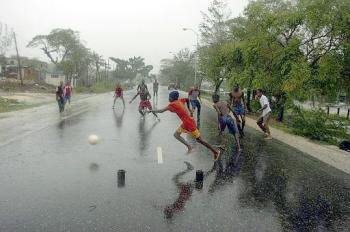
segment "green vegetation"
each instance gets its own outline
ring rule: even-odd
[[[299,1],[279,0],[256,0],[249,3],[242,16],[235,18],[230,17],[223,2],[214,0],[200,27],[203,43],[201,47],[199,59],[201,70],[218,88],[223,80],[227,80],[232,84],[238,84],[244,88],[252,89],[257,88],[262,88],[271,96],[275,96],[280,102],[285,94],[290,99],[333,99],[341,92],[350,93],[349,77],[350,41],[349,18],[350,6],[346,0],[325,1],[321,0],[303,0]]]
[[[20,85],[20,82],[17,80],[4,80],[0,81],[0,90],[8,92],[27,92],[46,93],[55,93],[55,86],[46,84],[45,83],[35,84],[34,82],[30,81],[24,81],[24,85]]]
[[[12,111],[24,109],[31,107],[30,105],[25,105],[27,104],[20,103],[16,100],[4,98],[0,97],[0,113]]]
[[[113,75],[117,80],[131,80],[135,78],[138,74],[142,76],[143,77],[147,77],[147,78],[151,77],[149,73],[153,69],[153,65],[146,65],[144,61],[144,58],[140,57],[134,57],[130,58],[127,60],[120,59],[118,58],[110,57],[110,61],[111,59],[116,65]]]
[[[143,57],[133,57],[126,60],[112,57],[108,58],[115,63],[115,70],[112,71],[108,61],[102,57],[102,56],[86,47],[80,39],[80,36],[79,32],[69,29],[64,29],[56,28],[46,35],[37,35],[28,43],[28,47],[40,48],[48,58],[59,70],[63,72],[67,79],[70,79],[74,77],[78,79],[78,86],[90,86],[96,83],[110,81],[112,78],[119,81],[135,79],[137,75],[147,78],[150,77],[150,72],[154,67],[150,65],[146,65]],[[100,87],[106,84],[96,84],[99,88],[89,87],[85,88],[101,91]]]
[[[115,82],[113,81],[104,81],[102,82],[97,82],[96,84],[89,86],[79,86],[74,89],[75,92],[80,93],[100,93],[113,92],[115,89]],[[125,84],[123,85],[122,85],[124,90],[127,90],[132,88],[134,86]]]
[[[311,99],[332,99],[341,92],[349,92],[349,53],[349,4],[342,0],[333,1],[311,0],[294,1],[280,0],[263,0],[251,1],[245,10],[244,15],[236,18],[231,18],[227,12],[225,4],[220,1],[214,0],[208,11],[200,27],[202,38],[199,61],[200,67],[206,78],[212,81],[217,89],[225,79],[232,85],[237,84],[247,89],[261,88],[265,89],[268,95],[277,97],[277,101],[285,101],[282,96],[286,96],[290,99],[298,99],[302,100]]]
[[[325,1],[321,0],[302,0],[298,1],[286,0],[260,0],[250,1],[242,16],[234,18],[231,17],[224,1],[214,0],[207,12],[203,14],[203,20],[200,25],[201,43],[199,50],[199,65],[204,77],[215,85],[215,92],[219,89],[221,84],[225,81],[231,86],[237,85],[248,90],[262,88],[270,99],[274,98],[274,111],[275,115],[285,110],[285,118],[289,119],[280,126],[293,133],[329,143],[335,143],[339,140],[348,137],[346,127],[348,123],[339,117],[328,116],[320,110],[307,111],[303,110],[295,110],[294,100],[304,101],[309,100],[321,102],[333,102],[342,94],[350,95],[350,3],[346,0]],[[250,106],[254,110],[254,101]]]
[[[339,117],[332,116],[328,116],[323,110],[304,111],[300,109],[295,109],[288,126],[290,126],[292,132],[298,135],[304,136],[314,140],[322,141],[333,144],[338,144],[339,140],[348,138],[347,131],[347,126],[349,126],[349,122],[346,120]]]
[[[194,75],[195,69],[194,71],[195,54],[190,52],[188,49],[183,49],[176,54],[174,54],[172,59],[163,59],[161,62],[160,79],[162,84],[177,83],[179,84],[181,89],[188,90],[189,87],[194,85]]]
[[[90,86],[79,86],[74,89],[75,92],[80,93],[101,93],[110,92],[114,90],[115,86],[116,85],[112,82],[99,82],[95,84]]]

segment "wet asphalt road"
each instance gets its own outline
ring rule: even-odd
[[[120,101],[115,111],[111,110],[112,94],[105,94],[72,106],[62,118],[58,117],[55,109],[46,114],[28,115],[28,121],[23,127],[32,132],[16,137],[8,143],[0,144],[0,231],[268,231],[349,231],[350,217],[350,176],[339,171],[277,141],[264,141],[259,133],[248,128],[246,137],[243,142],[243,153],[238,157],[231,146],[223,155],[221,161],[214,166],[211,155],[198,144],[194,152],[188,156],[185,148],[171,136],[180,123],[175,114],[168,113],[160,114],[161,122],[157,123],[152,115],[148,115],[145,120],[141,120],[137,110],[138,101],[127,105],[124,112]],[[219,144],[215,123],[216,117],[212,109],[203,109],[201,130],[204,138],[214,144]],[[126,169],[125,186],[118,186],[117,170]],[[203,169],[205,175],[203,184],[194,182],[195,171],[199,169]],[[87,137],[91,134],[97,134],[101,139],[95,147],[87,143]],[[161,89],[158,106],[164,106],[167,102],[167,89]],[[157,147],[161,147],[163,163],[158,163]],[[0,136],[4,137],[12,131],[10,129],[0,131]],[[134,92],[126,92],[125,97],[128,102]],[[31,116],[37,118],[35,122],[29,120]],[[41,123],[45,126],[38,129]]]

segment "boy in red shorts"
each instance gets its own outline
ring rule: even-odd
[[[123,103],[124,108],[125,106],[125,102],[123,96],[123,90],[120,84],[121,83],[117,83],[116,86],[115,93],[113,97],[114,97],[113,108],[112,106],[113,110],[115,107],[115,103],[118,98],[122,98],[121,99]]]
[[[190,108],[189,103],[189,98],[183,98],[179,99],[179,93],[176,91],[172,91],[169,95],[169,102],[170,102],[168,106],[162,109],[158,110],[154,110],[151,112],[158,113],[162,113],[166,111],[170,111],[171,112],[176,113],[182,122],[181,126],[178,128],[174,134],[174,137],[188,148],[188,152],[192,152],[192,146],[180,135],[183,133],[187,133],[191,135],[195,138],[197,142],[203,145],[210,150],[213,154],[215,162],[220,157],[220,151],[215,149],[201,138],[200,132],[197,128],[194,119],[190,116],[189,112]],[[186,110],[185,103],[187,107]]]
[[[141,89],[133,98],[129,103],[133,103],[131,102],[138,96],[140,96],[139,111],[139,112],[143,118],[145,115],[145,111],[143,110],[147,109],[154,114],[154,115],[159,121],[157,114],[152,111],[152,106],[150,102],[151,96],[148,90],[149,89]]]

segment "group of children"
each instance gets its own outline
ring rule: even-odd
[[[201,108],[200,99],[200,90],[196,87],[191,88],[187,98],[179,98],[179,92],[175,90],[169,93],[169,103],[166,107],[157,110],[153,110],[150,101],[151,96],[143,80],[142,82],[137,88],[137,94],[131,99],[130,104],[138,95],[140,97],[139,111],[143,118],[146,113],[143,109],[148,109],[150,113],[152,113],[158,118],[157,114],[169,111],[177,114],[182,123],[174,134],[175,138],[187,147],[189,153],[193,148],[181,135],[183,132],[189,134],[196,139],[197,142],[203,145],[211,151],[215,161],[219,159],[220,155],[220,149],[216,149],[202,138],[199,130],[200,120],[200,112]],[[220,101],[220,96],[216,94],[212,95],[213,106],[218,115],[218,127],[221,135],[223,132],[227,126],[229,132],[234,136],[238,151],[241,151],[240,138],[243,138],[244,134],[246,107],[243,94],[239,88],[240,87],[235,87],[229,95],[230,96],[229,101]],[[267,97],[263,95],[262,90],[258,89],[256,95],[260,102],[262,115],[258,120],[257,123],[264,132],[266,136],[266,139],[271,139],[271,136],[268,124],[270,117],[271,111]],[[114,102],[119,97],[124,101],[120,85],[118,84],[114,95],[115,99]],[[197,108],[197,124],[193,117],[193,113]],[[235,119],[235,121],[230,115],[231,111]],[[158,88],[156,90],[158,93]]]
[[[61,81],[59,86],[57,87],[56,92],[56,101],[58,102],[59,112],[61,113],[63,112],[65,108],[65,104],[68,102],[70,105],[71,99],[71,97],[73,92],[73,88],[70,81],[67,81],[65,85],[64,86],[63,81]]]

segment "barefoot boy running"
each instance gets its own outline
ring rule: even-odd
[[[189,112],[190,108],[189,103],[189,98],[183,98],[179,99],[179,95],[178,91],[172,91],[169,95],[169,105],[163,109],[151,111],[157,113],[162,113],[166,111],[169,111],[177,114],[180,119],[181,119],[182,123],[181,125],[174,134],[175,138],[187,147],[190,153],[193,147],[180,135],[183,133],[187,133],[191,135],[195,138],[197,142],[203,145],[210,150],[213,154],[215,162],[220,157],[220,151],[215,150],[211,145],[206,142],[201,138],[200,133],[196,126],[194,119],[190,117]],[[186,110],[185,103],[187,107]]]
[[[237,134],[237,128],[234,121],[230,115],[229,114],[231,110],[236,119],[238,123],[240,122],[238,117],[234,111],[230,108],[228,103],[223,101],[220,101],[220,99],[219,95],[214,95],[213,94],[212,99],[214,103],[213,108],[217,111],[219,119],[219,124],[220,122],[219,128],[221,132],[222,133],[225,129],[227,125],[230,134],[231,133],[235,138],[238,152],[239,151],[241,151],[240,142],[239,138]]]

